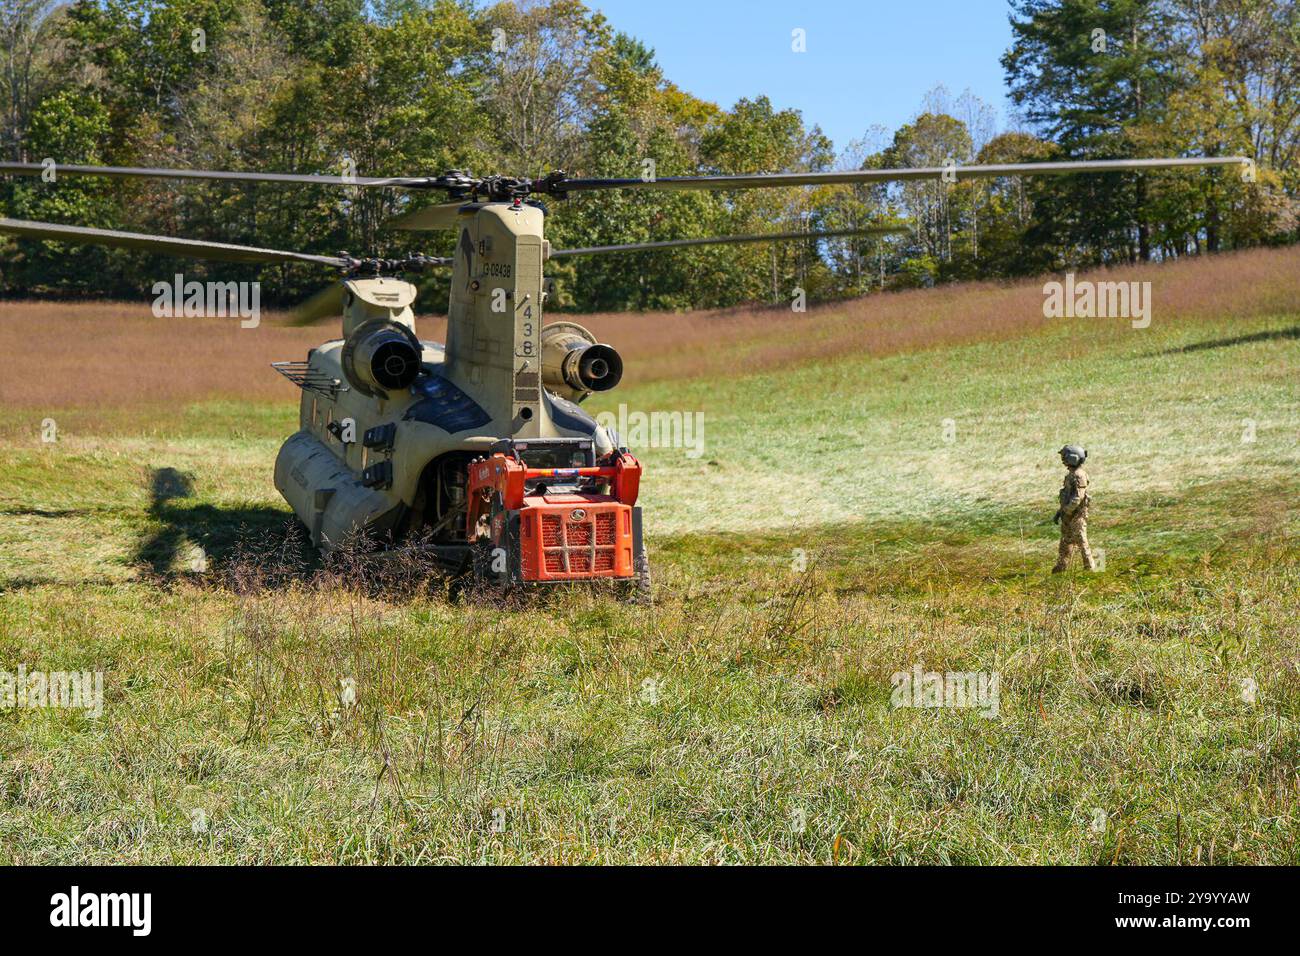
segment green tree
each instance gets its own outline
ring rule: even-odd
[[[807,129],[798,110],[775,110],[768,97],[742,100],[715,119],[701,141],[701,171],[713,174],[828,170],[835,159],[831,142],[817,127]],[[767,299],[773,302],[785,300],[796,285],[808,292],[832,286],[829,270],[806,242],[733,247],[726,252],[730,263],[731,302]],[[820,226],[820,215],[810,192],[799,189],[749,190],[718,194],[717,199],[727,208],[726,232],[739,233],[811,230]]]
[[[1002,59],[1013,102],[1060,146],[1066,157],[1093,159],[1128,158],[1139,154],[1141,148],[1167,144],[1160,133],[1169,96],[1179,82],[1173,24],[1166,0],[1012,0],[1014,45]],[[1088,250],[1091,261],[1150,259],[1152,251],[1151,211],[1148,207],[1148,180],[1137,174],[1110,174],[1102,176],[1073,177],[1061,189],[1069,204],[1088,213],[1062,223],[1075,243]]]
[[[24,162],[25,152],[23,141],[35,104],[39,103],[54,85],[54,64],[56,49],[53,41],[61,11],[55,0],[9,0],[0,7],[0,107],[3,111],[3,120],[0,124],[0,145],[6,158]]]
[[[30,155],[50,164],[49,174],[14,185],[9,205],[15,218],[74,223],[100,227],[112,225],[118,205],[95,181],[57,175],[59,163],[99,163],[99,147],[110,131],[109,112],[94,94],[64,90],[46,98],[32,111],[24,143]],[[94,293],[110,287],[118,270],[114,263],[121,259],[102,247],[19,241],[13,255],[4,257],[11,265],[5,276],[6,284],[32,292]]]
[[[600,90],[600,52],[609,45],[613,34],[602,15],[585,7],[579,0],[555,0],[525,7],[502,2],[488,10],[483,20],[493,54],[491,77],[483,102],[492,113],[491,148],[503,165],[499,171],[508,175],[540,175],[549,168],[571,169],[583,153],[582,138]]]
[[[581,170],[584,175],[624,178],[654,178],[693,172],[698,137],[714,111],[665,82],[649,48],[620,33],[600,55],[597,68],[600,87],[586,133]],[[622,254],[585,258],[565,264],[558,261],[551,271],[564,275],[575,305],[583,309],[670,309],[700,307],[718,302],[717,250],[682,250],[673,252]],[[706,235],[720,208],[704,193],[611,190],[551,206],[556,212],[551,233],[553,246],[622,244]]]
[[[972,146],[970,133],[963,122],[949,115],[925,113],[897,131],[883,158],[884,166],[891,168],[935,167],[954,166],[970,154]],[[924,255],[937,262],[952,261],[955,232],[961,225],[952,185],[942,181],[903,182],[900,187],[904,204],[913,216],[917,242]]]

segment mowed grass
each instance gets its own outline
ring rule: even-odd
[[[0,670],[104,670],[103,717],[58,710],[0,710],[0,862],[397,862],[1300,863],[1300,579],[1295,476],[1300,454],[1300,311],[1262,307],[1162,322],[1159,301],[1149,330],[1106,319],[1004,330],[981,341],[820,356],[797,352],[787,367],[714,377],[651,377],[601,400],[597,410],[703,412],[703,449],[641,449],[657,603],[647,610],[582,590],[512,605],[448,597],[440,584],[397,592],[317,569],[231,582],[239,542],[275,545],[289,516],[268,474],[279,441],[294,428],[295,408],[266,401],[198,400],[160,418],[145,410],[75,418],[53,446],[39,442],[38,423],[9,425],[0,475]],[[1106,570],[1048,576],[1055,551],[1056,448],[1068,440],[1088,445],[1095,492],[1091,533]],[[892,708],[892,675],[919,665],[927,671],[989,671],[999,676],[999,710]],[[797,318],[773,314],[767,336],[798,335]],[[1262,291],[1295,302],[1296,274]]]

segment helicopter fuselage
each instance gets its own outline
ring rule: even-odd
[[[300,429],[284,443],[276,462],[275,484],[311,533],[312,543],[327,551],[362,531],[383,542],[422,532],[453,553],[467,545],[471,530],[465,527],[465,474],[471,460],[486,456],[501,440],[585,439],[594,459],[614,452],[616,439],[576,404],[586,395],[561,383],[548,390],[543,379],[544,260],[543,210],[527,203],[468,203],[460,213],[445,345],[415,338],[414,285],[394,277],[354,278],[345,281],[343,338],[325,343],[308,354],[309,374],[316,386],[301,391]],[[403,334],[418,345],[418,375],[405,387],[387,388],[358,363],[367,352],[367,337],[391,337],[400,348]],[[555,327],[572,336],[572,323]]]

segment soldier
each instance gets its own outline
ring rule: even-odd
[[[1061,459],[1068,469],[1059,497],[1060,505],[1052,521],[1060,524],[1060,537],[1057,563],[1052,569],[1054,574],[1066,570],[1072,549],[1075,545],[1079,547],[1085,567],[1090,571],[1096,569],[1087,538],[1087,514],[1090,498],[1088,491],[1088,479],[1081,467],[1088,456],[1086,450],[1077,445],[1067,445],[1059,451]]]

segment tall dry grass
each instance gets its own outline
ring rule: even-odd
[[[336,320],[301,329],[283,324],[283,316],[267,313],[257,329],[241,329],[236,319],[154,318],[147,303],[0,301],[0,355],[5,356],[0,381],[0,405],[11,408],[94,408],[160,404],[226,397],[246,401],[294,400],[294,388],[269,367],[271,361],[303,358],[309,348],[340,334]],[[785,307],[754,307],[684,313],[646,313],[573,316],[625,355],[628,383],[756,370],[849,355],[879,356],[903,351],[1011,337],[1042,327],[1043,278],[1010,284],[970,283],[872,296],[814,307],[802,314]],[[1254,251],[1092,273],[1095,279],[1150,282],[1159,322],[1217,316],[1244,317],[1287,311],[1300,296],[1300,247]],[[417,325],[422,338],[442,341],[445,318],[424,315]]]
[[[237,318],[155,318],[148,302],[58,302],[19,300],[0,302],[0,355],[5,356],[0,381],[0,406],[35,409],[143,405],[226,397],[243,400],[295,400],[297,389],[268,366],[273,361],[305,358],[306,350],[338,332],[321,328],[293,328],[280,323],[277,316],[264,314],[257,329],[241,329]]]

